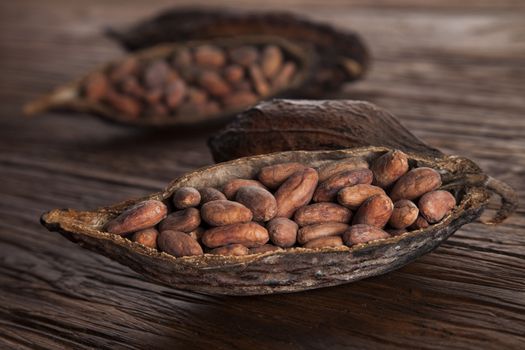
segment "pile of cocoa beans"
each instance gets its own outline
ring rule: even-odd
[[[133,56],[115,64],[105,70],[93,73],[84,80],[82,86],[82,94],[89,102],[102,104],[108,106],[129,119],[161,117],[183,115],[209,115],[228,110],[237,110],[251,105],[285,87],[293,78],[297,70],[297,64],[277,45],[248,45],[231,48],[225,48],[214,45],[202,45],[191,48],[177,48],[169,57],[141,60]]]
[[[204,253],[226,255],[247,255],[299,246],[306,248],[315,248],[347,246],[388,238],[412,230],[425,228],[442,220],[456,205],[456,198],[449,192],[439,189],[442,183],[440,174],[436,170],[426,167],[410,168],[407,156],[402,151],[389,151],[369,163],[363,158],[349,158],[327,162],[316,168],[309,167],[299,163],[284,163],[263,167],[259,170],[256,179],[234,179],[227,182],[221,189],[209,187],[200,188],[184,187],[176,189],[167,204],[156,200],[148,200],[135,205],[107,223],[104,230],[119,235],[128,235],[131,240],[178,257],[200,255]],[[170,214],[168,207],[174,208]]]

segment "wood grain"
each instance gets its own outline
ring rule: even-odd
[[[37,219],[43,211],[59,207],[92,208],[157,191],[176,176],[213,162],[204,142],[213,130],[185,133],[152,133],[109,125],[87,117],[50,115],[33,119],[21,118],[21,104],[98,64],[121,55],[119,48],[101,35],[105,26],[130,23],[174,3],[168,0],[77,3],[63,0],[36,1],[25,0],[0,4],[0,114],[0,348],[26,349],[209,348],[315,349],[340,348],[402,348],[519,349],[525,347],[525,212],[522,208],[502,226],[491,227],[476,223],[466,226],[434,252],[393,273],[344,286],[294,294],[263,297],[212,297],[156,286],[119,264],[81,249],[41,227]],[[357,29],[369,43],[375,62],[366,80],[348,87],[338,96],[369,100],[395,113],[412,132],[444,152],[464,155],[478,162],[489,174],[513,185],[524,199],[525,189],[525,90],[525,29],[523,22],[525,3],[517,1],[448,1],[384,0],[371,3],[356,0],[320,2],[307,0],[251,2],[237,0],[221,2],[228,6],[250,9],[289,9],[313,18]]]

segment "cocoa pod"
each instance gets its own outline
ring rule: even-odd
[[[417,198],[428,192],[430,192],[440,187],[442,183],[440,174],[436,170],[426,167],[422,167],[413,169],[401,177],[395,184],[390,193],[391,201],[396,201],[400,199],[407,199],[412,200]]]
[[[318,182],[318,176],[316,171],[312,168],[306,168],[295,173],[286,180],[278,189],[275,194],[275,198],[277,202],[277,217],[283,217],[290,218],[297,209],[307,204],[311,200]]]
[[[337,174],[347,171],[355,170],[359,169],[368,168],[369,166],[368,162],[364,159],[360,158],[349,158],[347,159],[332,161],[328,162],[322,165],[317,168],[319,176],[319,181],[322,182],[326,181],[329,178]]]
[[[321,248],[332,247],[343,246],[343,241],[341,237],[339,236],[328,236],[324,237],[320,237],[309,241],[304,244],[303,247],[312,249]]]
[[[344,187],[347,187],[359,184],[369,184],[372,182],[373,176],[372,172],[368,169],[364,168],[337,173],[321,183],[320,183],[313,196],[313,200],[316,202],[326,202],[335,200],[338,192]]]
[[[222,191],[229,200],[234,199],[237,192],[239,188],[243,187],[252,186],[259,187],[265,189],[267,188],[259,182],[260,181],[245,179],[233,179],[226,183],[223,188]]]
[[[131,240],[138,243],[150,248],[156,249],[157,247],[157,239],[159,232],[154,228],[150,228],[142,230],[136,232],[132,235]]]
[[[423,218],[427,219],[427,222],[432,224],[441,221],[445,215],[447,215],[456,205],[456,200],[453,195],[449,192],[441,190],[437,190],[439,191],[434,191],[424,194],[420,199],[418,203],[419,210]]]
[[[167,208],[165,204],[156,200],[147,200],[138,203],[123,212],[115,218],[109,221],[105,226],[105,231],[116,234],[123,235],[152,227],[154,226],[166,217],[167,213]]]
[[[285,248],[293,246],[296,242],[297,238],[298,225],[293,221],[289,219],[280,217],[270,220],[267,224],[267,228],[271,242],[277,246]]]
[[[183,187],[178,189],[174,192],[172,201],[174,205],[177,209],[183,209],[191,207],[195,207],[199,205],[201,200],[201,196],[198,190],[192,187]]]
[[[250,248],[249,250],[249,254],[261,254],[269,252],[282,251],[283,249],[277,246],[270,244],[265,244],[263,245],[258,247]]]
[[[240,187],[236,194],[235,200],[248,208],[252,212],[254,221],[265,222],[273,218],[277,212],[277,203],[273,195],[268,191],[259,187],[250,186],[246,187]]]
[[[349,228],[349,225],[342,223],[324,223],[320,224],[305,226],[298,230],[297,239],[298,243],[302,245],[310,241],[321,237],[341,235],[343,233]]]
[[[198,190],[201,196],[201,204],[204,204],[211,201],[218,200],[225,200],[227,199],[225,195],[220,191],[212,187],[206,187]]]
[[[357,244],[366,243],[372,241],[389,238],[390,236],[389,234],[378,227],[364,224],[359,224],[355,225],[352,225],[349,230],[343,233],[342,238],[346,246],[351,246]]]
[[[290,163],[284,163],[272,165],[261,168],[257,176],[258,179],[261,183],[269,188],[274,189],[278,187],[287,179],[293,174],[298,171],[305,169],[305,166],[302,164],[294,162]]]
[[[382,228],[386,225],[390,218],[394,207],[392,201],[389,197],[385,195],[379,194],[380,195],[375,195],[366,200],[361,206],[356,213],[353,220],[353,225],[360,224],[364,224],[377,227]]]
[[[301,207],[295,212],[294,221],[300,226],[304,226],[316,224],[332,222],[349,223],[352,217],[352,212],[346,208],[334,203],[323,202],[321,203],[317,203]]]
[[[355,210],[359,208],[367,199],[375,195],[380,194],[386,194],[382,188],[375,186],[367,184],[358,184],[356,185],[342,188],[337,195],[337,201],[342,205],[350,209]]]
[[[241,244],[229,244],[224,246],[223,246],[210,250],[210,254],[222,255],[233,256],[241,256],[246,255],[250,252],[248,248]]]
[[[240,223],[248,222],[252,220],[252,212],[245,206],[240,203],[227,200],[215,200],[204,204],[201,209],[201,215],[203,220],[208,224],[212,226],[223,226]]]
[[[373,161],[370,167],[374,175],[374,179],[373,184],[383,188],[386,188],[396,181],[409,170],[408,158],[405,153],[395,150],[397,151],[390,151],[379,157]]]
[[[262,226],[254,222],[250,222],[246,223],[242,223],[212,228],[208,230],[203,234],[202,239],[203,244],[209,248],[214,248],[230,244],[241,244],[249,248],[260,246],[268,242],[269,238],[268,231]]]
[[[158,237],[157,242],[160,250],[176,257],[190,256],[203,255],[203,251],[199,243],[187,234],[183,232],[177,231],[167,230],[161,232]]]
[[[396,229],[404,229],[408,227],[414,223],[417,219],[419,212],[418,207],[412,202],[408,200],[403,199],[398,201],[394,203],[394,207],[391,216],[389,220],[389,225]]]
[[[186,232],[190,232],[196,229],[200,225],[201,221],[199,210],[192,208],[189,208],[171,213],[163,220],[159,223],[159,229],[161,232],[166,230]]]

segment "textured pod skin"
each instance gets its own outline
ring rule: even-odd
[[[298,163],[285,163],[264,167],[260,170],[257,176],[260,182],[269,188],[274,189],[278,187],[293,174],[298,171],[302,170],[306,167],[302,164]]]
[[[226,226],[216,227],[208,230],[203,234],[202,239],[203,244],[210,248],[214,248],[230,244],[241,244],[249,248],[260,246],[268,242],[269,238],[268,231],[262,226],[254,222],[244,223],[234,224]]]
[[[395,184],[390,193],[390,197],[394,202],[401,199],[407,199],[412,200],[417,198],[440,187],[442,183],[440,174],[433,169],[426,167],[420,167],[422,168],[417,168],[410,171],[400,178]]]
[[[313,195],[313,200],[316,202],[325,202],[334,201],[336,198],[338,193],[342,188],[352,186],[359,184],[371,184],[374,176],[370,170],[365,168],[366,169],[359,169],[341,172],[332,176],[320,184]]]
[[[295,212],[294,221],[300,226],[304,226],[316,224],[332,222],[349,223],[352,216],[352,212],[346,208],[335,203],[327,202],[317,203],[308,205],[300,208]]]
[[[456,200],[450,192],[440,190],[438,191],[434,191],[427,193],[420,198],[418,204],[422,217],[426,219],[430,223],[434,223],[438,222],[447,214],[453,209],[456,204]]]
[[[199,243],[187,234],[183,232],[177,231],[166,230],[161,232],[158,237],[158,245],[161,250],[176,257],[191,256],[195,256],[202,255],[203,251]]]
[[[204,204],[201,209],[201,215],[203,220],[208,224],[212,226],[224,226],[228,225],[248,222],[252,220],[252,211],[240,203],[227,200],[216,200]]]
[[[262,254],[254,254],[243,256],[221,256],[206,254],[202,256],[178,258],[143,247],[117,235],[113,235],[102,231],[106,222],[123,211],[146,198],[121,203],[113,206],[92,211],[54,210],[43,215],[41,221],[50,230],[57,231],[86,248],[103,254],[143,274],[151,280],[177,288],[213,294],[253,295],[292,292],[347,283],[392,271],[435,249],[461,226],[478,218],[488,201],[492,191],[486,187],[486,177],[475,163],[465,158],[444,156],[437,157],[426,154],[406,152],[411,162],[438,169],[442,175],[444,185],[459,188],[458,204],[444,220],[425,229],[405,233],[398,236],[350,247],[346,246],[316,249],[294,248]],[[231,178],[253,178],[263,166],[287,162],[300,162],[315,168],[324,162],[352,157],[364,157],[371,160],[390,150],[383,147],[369,147],[349,150],[306,152],[297,151],[246,158],[205,168],[188,174],[172,182],[164,192],[153,194],[146,199],[167,200],[177,188],[185,186],[219,188]],[[471,174],[477,174],[483,181],[475,182]],[[502,215],[509,214],[504,207]]]
[[[266,222],[273,218],[277,212],[277,203],[273,195],[268,191],[262,188],[249,186],[247,187],[242,187],[237,191],[235,200],[250,209],[253,215],[253,221]]]
[[[343,233],[349,228],[349,224],[339,223],[321,223],[302,227],[298,232],[297,239],[298,243],[303,245],[308,242],[315,239],[322,237],[341,235]]]
[[[338,193],[337,197],[337,201],[342,205],[350,209],[355,210],[359,208],[367,199],[375,195],[381,194],[385,195],[386,194],[382,188],[375,186],[367,184],[358,184],[353,186],[342,188]]]
[[[381,228],[385,226],[389,220],[391,216],[393,209],[393,204],[391,200],[388,196],[381,194],[375,195],[366,200],[356,213],[353,220],[352,225],[361,224],[365,224]]]
[[[122,235],[140,230],[149,228],[156,225],[159,222],[166,217],[167,211],[167,207],[162,202],[154,200],[147,200],[137,204],[123,212],[118,216],[107,223],[105,229],[109,232]]]
[[[277,204],[277,217],[281,217],[290,218],[297,209],[307,204],[312,198],[318,182],[318,176],[316,171],[312,168],[306,168],[303,170],[295,173],[284,182],[275,193],[275,197]]]
[[[175,231],[190,232],[196,229],[200,225],[201,221],[199,210],[192,208],[186,208],[188,209],[173,212],[168,215],[159,225],[160,231],[169,230]]]

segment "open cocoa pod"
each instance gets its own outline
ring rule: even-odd
[[[384,147],[363,147],[355,149],[315,151],[292,151],[242,158],[194,171],[175,180],[162,192],[138,199],[91,211],[79,211],[71,209],[53,210],[43,215],[41,221],[50,231],[56,231],[85,248],[95,251],[119,262],[146,276],[150,280],[176,288],[212,294],[250,295],[293,292],[342,284],[385,273],[398,268],[433,250],[463,225],[477,219],[483,211],[493,191],[499,192],[504,198],[504,203],[494,221],[500,222],[515,210],[516,196],[509,187],[485,175],[475,163],[465,158],[421,152],[406,152],[410,167],[427,167],[435,169],[441,175],[442,187],[454,195],[457,205],[440,221],[427,227],[350,246],[323,247],[317,248],[294,247],[238,256],[209,254],[179,257],[145,247],[119,235],[105,231],[106,224],[131,207],[146,200],[156,200],[168,204],[176,190],[187,186],[199,189],[206,187],[219,188],[231,179],[252,179],[264,166],[292,162],[315,168],[334,161],[355,157],[371,162],[392,149]]]
[[[25,106],[25,113],[31,115],[48,111],[70,111],[91,113],[113,122],[130,125],[159,127],[168,126],[190,126],[222,122],[261,100],[275,96],[292,95],[308,84],[313,70],[313,56],[307,49],[280,38],[258,36],[185,42],[156,46],[128,55],[122,59],[108,63],[71,83],[65,85]]]
[[[162,43],[225,37],[236,37],[240,35],[261,36],[270,35],[286,39],[294,43],[314,49],[314,53],[318,58],[310,83],[302,87],[301,92],[302,97],[318,98],[331,91],[339,89],[341,85],[361,78],[367,70],[369,63],[369,56],[368,51],[363,41],[358,34],[352,31],[335,28],[327,24],[315,22],[299,15],[283,12],[251,12],[220,9],[207,9],[176,8],[164,11],[152,18],[122,29],[109,29],[108,34],[130,50],[136,50]]]

